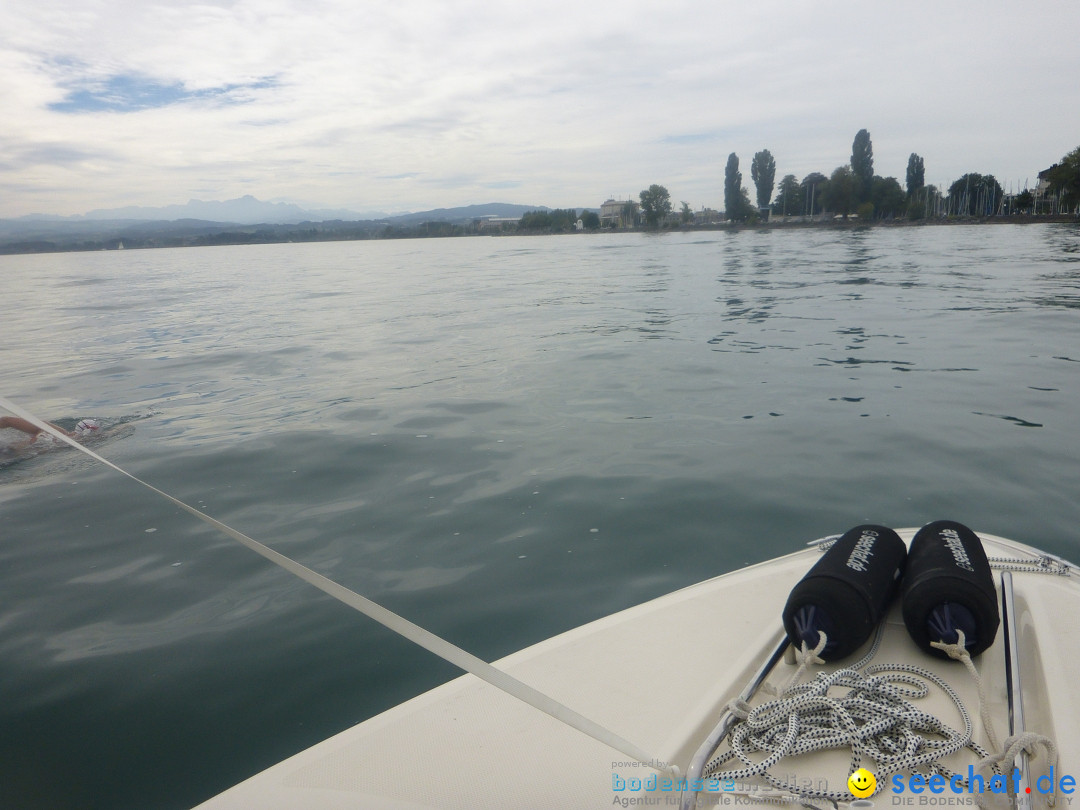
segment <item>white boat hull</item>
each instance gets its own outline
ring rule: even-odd
[[[465,675],[347,730],[272,767],[201,805],[200,810],[331,808],[470,808],[600,808],[634,798],[677,807],[678,791],[662,791],[663,773],[640,764],[472,676]],[[789,592],[817,558],[819,551],[808,549],[703,582],[556,636],[498,661],[494,665],[605,726],[655,756],[655,765],[676,764],[684,774],[694,751],[783,636],[779,618]],[[1054,738],[1061,756],[1057,772],[1080,776],[1080,691],[1075,688],[1076,667],[1080,662],[1080,579],[1073,568],[1071,576],[1015,573],[1015,601],[1027,729]],[[924,655],[908,638],[897,606],[893,605],[877,661],[917,663],[952,683],[974,717],[979,712],[976,688],[961,664]],[[986,683],[989,705],[999,740],[1009,736],[1003,642],[1001,630],[993,646],[975,660]],[[799,778],[826,780],[833,788],[846,784],[848,758],[819,756]],[[1042,552],[1002,538],[980,534],[989,556],[1032,560]],[[795,666],[780,662],[762,690],[775,693],[795,671]],[[957,712],[941,695],[925,704],[948,724],[958,724]],[[648,780],[657,775],[656,790],[633,792],[634,779]],[[1032,779],[1044,774],[1044,761],[1033,761]],[[972,755],[952,763],[966,769]],[[899,533],[909,542],[914,529]]]

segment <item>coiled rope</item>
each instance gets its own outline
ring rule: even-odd
[[[1001,765],[1013,762],[1022,750],[1032,754],[1041,746],[1051,765],[1057,765],[1056,745],[1046,736],[1030,733],[1010,737],[1001,750],[996,741],[982,680],[967,651],[962,630],[955,645],[941,642],[931,644],[966,666],[978,689],[980,718],[992,753],[974,740],[971,718],[961,699],[949,684],[927,669],[912,665],[884,663],[869,665],[881,643],[885,625],[879,626],[869,652],[853,665],[802,684],[797,682],[810,665],[825,663],[818,657],[828,640],[823,632],[814,651],[804,641],[797,657],[800,665],[779,698],[752,708],[744,701],[733,701],[728,708],[739,720],[729,736],[730,750],[711,760],[702,772],[705,778],[724,781],[759,778],[787,796],[797,796],[805,803],[817,799],[837,803],[850,801],[851,795],[845,791],[821,789],[788,780],[769,771],[783,759],[826,750],[850,750],[849,774],[870,763],[879,783],[899,772],[922,768],[968,787],[966,778],[942,764],[944,758],[967,748],[979,758],[973,772],[984,777],[1002,774]],[[963,729],[958,731],[909,701],[928,696],[932,684],[950,698],[961,718]],[[979,794],[975,798],[976,805],[988,808],[996,797]],[[1053,791],[1047,795],[1049,807],[1056,803]]]
[[[973,740],[971,718],[956,692],[934,673],[913,665],[882,663],[861,669],[850,667],[827,674],[822,673],[809,683],[792,685],[780,698],[745,711],[740,707],[732,707],[741,720],[730,735],[730,750],[706,765],[705,776],[721,780],[742,780],[758,777],[781,791],[807,799],[851,801],[850,793],[793,783],[769,772],[781,759],[832,749],[850,749],[849,773],[869,762],[879,782],[903,770],[929,766],[935,772],[952,777],[939,760],[968,747],[981,759],[990,754]],[[961,716],[963,729],[956,730],[909,702],[929,695],[931,683],[948,696]],[[727,768],[738,761],[743,767]]]

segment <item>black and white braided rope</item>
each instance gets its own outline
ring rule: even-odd
[[[782,759],[825,750],[850,750],[849,773],[863,766],[870,767],[880,782],[895,773],[920,769],[950,777],[955,775],[939,761],[961,750],[970,749],[980,760],[989,754],[973,740],[972,720],[958,695],[945,681],[926,669],[906,664],[879,664],[860,669],[853,667],[819,675],[812,681],[790,687],[779,699],[750,708],[744,704],[732,707],[739,719],[729,738],[730,750],[713,759],[705,768],[705,778],[723,780],[761,779],[779,790],[809,800],[851,801],[848,791],[830,790],[794,783],[769,772]],[[927,696],[932,686],[939,688],[954,704],[962,720],[962,730],[955,730],[909,701]]]
[[[1066,577],[1070,576],[1071,572],[1070,564],[1046,555],[1043,555],[1029,560],[1024,560],[1002,557],[987,557],[990,567],[996,570],[1007,570],[1016,573],[1026,573],[1047,574]]]

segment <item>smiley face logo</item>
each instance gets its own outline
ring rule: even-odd
[[[865,798],[870,796],[875,792],[877,785],[875,775],[864,768],[859,768],[850,775],[847,783],[850,791],[856,798]]]

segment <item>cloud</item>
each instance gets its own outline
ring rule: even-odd
[[[725,133],[718,131],[712,131],[714,132],[692,133],[673,135],[665,135],[658,140],[658,143],[665,144],[683,145],[707,143],[720,141],[725,137]]]
[[[65,167],[71,167],[93,160],[108,157],[109,153],[100,151],[94,152],[81,148],[64,144],[56,144],[38,143],[29,145],[17,151],[17,164],[27,166],[36,166],[47,165]]]
[[[1080,140],[1080,107],[1069,103],[1080,62],[1073,35],[1080,27],[1080,4],[1054,0],[1032,6],[989,0],[978,8],[914,0],[883,6],[853,0],[657,5],[626,0],[615,13],[606,5],[552,0],[541,13],[523,4],[407,0],[391,5],[324,0],[242,0],[217,4],[165,0],[10,0],[0,6],[0,98],[6,121],[0,136],[0,181],[36,192],[0,198],[0,216],[14,216],[49,203],[65,214],[130,204],[159,205],[200,197],[314,200],[323,206],[404,210],[484,202],[500,188],[527,205],[593,205],[610,194],[663,183],[677,199],[716,206],[722,196],[723,165],[732,151],[748,166],[754,152],[767,147],[776,156],[778,176],[831,170],[849,159],[853,134],[864,126],[872,132],[877,172],[902,178],[911,151],[924,155],[928,182],[945,182],[973,170],[1020,182],[1061,157]],[[1038,59],[1017,43],[1037,40]]]

